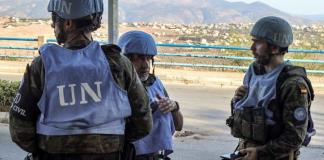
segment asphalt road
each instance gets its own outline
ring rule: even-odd
[[[229,128],[226,126],[224,121],[229,114],[229,101],[233,93],[233,89],[226,89],[178,84],[166,84],[167,89],[171,97],[179,102],[184,116],[184,130],[192,132],[194,134],[186,137],[177,137],[174,139],[175,145],[175,152],[172,156],[173,159],[180,160],[211,160],[220,159],[219,155],[230,152],[236,147],[237,140],[230,136]],[[310,147],[304,148],[302,150],[301,160],[324,160],[324,109],[322,109],[324,102],[319,100],[324,98],[324,95],[317,95],[316,99],[313,104],[312,110],[316,127],[319,133],[314,137]],[[19,149],[15,144],[11,142],[7,125],[0,124],[0,160],[14,160],[23,159],[26,153]]]
[[[231,138],[229,129],[225,124],[225,120],[230,113],[229,104],[231,98],[234,92],[234,89],[224,89],[218,88],[197,86],[168,84],[166,86],[168,91],[172,97],[180,102],[185,119],[184,118],[185,129],[192,131],[196,134],[192,136],[184,138],[175,138],[175,145],[176,151],[173,156],[177,160],[179,159],[184,160],[188,159],[197,160],[212,160],[219,159],[219,155],[233,151],[237,144],[237,139]],[[303,149],[302,147],[300,159],[303,160],[324,160],[324,108],[323,110],[324,103],[323,99],[324,95],[317,95],[315,100],[312,105],[312,113],[317,131],[317,135],[313,139],[309,147]]]

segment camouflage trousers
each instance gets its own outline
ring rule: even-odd
[[[135,160],[171,160],[169,157],[161,155],[162,154],[156,153],[150,153],[152,154],[139,155],[135,157]]]
[[[239,141],[238,149],[237,149],[238,151],[246,148],[253,147],[257,147],[263,145],[263,144],[258,143],[254,141],[241,139]],[[272,158],[274,157],[265,158],[267,159],[261,159],[264,160],[298,160],[298,156],[300,153],[300,151],[298,150],[294,152],[293,151],[289,154],[290,155],[282,158],[274,159]]]
[[[29,157],[32,159],[24,159],[27,160],[121,160],[121,154],[120,152],[116,152],[104,154],[53,154],[44,152],[40,152],[36,154],[34,154],[31,156]]]

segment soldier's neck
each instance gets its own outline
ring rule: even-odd
[[[73,34],[68,36],[66,42],[64,44],[64,48],[73,49],[80,49],[85,47],[92,41],[92,37],[90,33],[88,34]]]
[[[274,69],[279,65],[285,62],[284,61],[283,55],[278,56],[280,55],[273,57],[271,61],[268,65],[264,65],[264,66],[266,73],[268,73],[272,71]]]

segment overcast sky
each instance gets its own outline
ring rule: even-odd
[[[259,1],[267,4],[275,8],[286,12],[292,14],[305,15],[316,14],[320,14],[324,15],[324,0],[226,0],[232,2],[241,1],[250,3],[252,2]]]

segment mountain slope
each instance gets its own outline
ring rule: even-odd
[[[198,24],[205,23],[240,23],[253,22],[262,17],[270,15],[280,16],[295,24],[306,24],[320,21],[319,19],[311,20],[310,16],[293,16],[262,3],[258,2],[252,3],[250,4],[242,2],[230,2],[223,0],[166,0],[162,1],[158,0],[120,0],[120,22],[150,22],[173,23],[194,23]],[[0,0],[0,16],[11,16],[27,18],[48,18],[50,14],[46,10],[47,4],[49,0]],[[105,6],[107,8],[107,0],[104,0]],[[108,14],[106,9],[104,14]],[[107,19],[106,15],[103,19]]]

